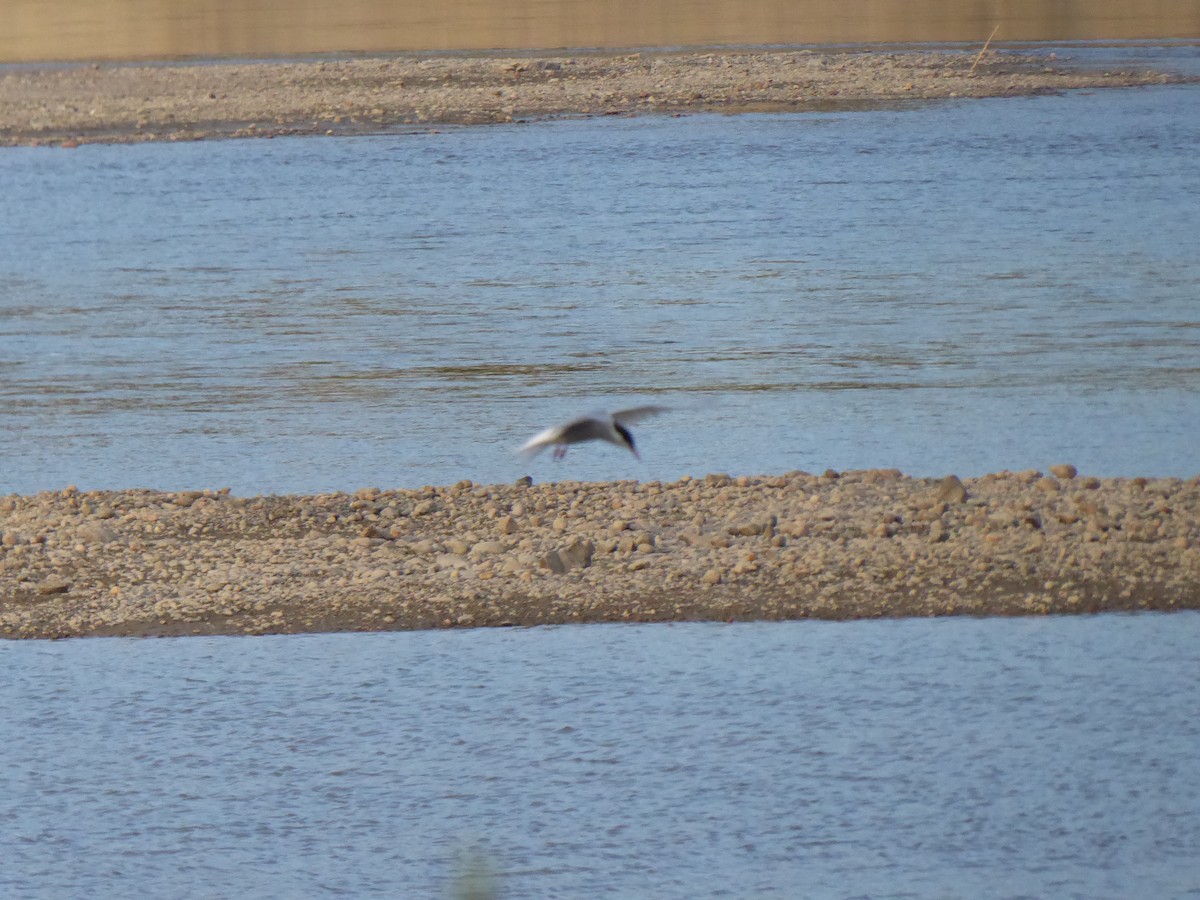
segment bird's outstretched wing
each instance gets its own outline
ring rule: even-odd
[[[535,456],[547,447],[555,443],[560,439],[562,432],[562,426],[556,426],[547,429],[530,438],[523,446],[518,449],[517,453],[527,458],[531,458]]]
[[[638,422],[646,418],[669,411],[670,407],[655,405],[649,405],[614,411],[611,418],[616,422],[627,426]]]
[[[563,424],[549,428],[530,439],[518,451],[521,455],[530,458],[549,446],[557,444],[572,444],[592,440],[613,440],[612,430],[606,414],[603,420],[592,416],[582,416]]]

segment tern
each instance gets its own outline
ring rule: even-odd
[[[599,412],[580,417],[538,433],[519,449],[519,453],[527,457],[533,457],[547,447],[554,446],[553,458],[559,460],[565,457],[569,445],[594,440],[602,440],[629,450],[636,458],[640,458],[628,426],[645,418],[667,411],[669,407],[657,406],[643,406],[612,412]]]

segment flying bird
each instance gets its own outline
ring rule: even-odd
[[[602,440],[627,449],[640,459],[628,426],[645,418],[668,411],[668,407],[649,405],[611,412],[599,412],[577,418],[563,424],[549,428],[533,437],[517,451],[529,459],[547,447],[554,446],[553,458],[557,460],[564,458],[569,445],[595,440]]]

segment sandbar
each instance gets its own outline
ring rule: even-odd
[[[187,141],[208,139],[428,131],[439,127],[532,121],[560,117],[847,109],[945,99],[1017,96],[1080,89],[1126,87],[1184,80],[1177,76],[1142,70],[1088,71],[1046,55],[1003,51],[829,49],[775,50],[492,55],[398,55],[364,58],[203,62],[154,65],[116,63],[10,67],[0,71],[0,145],[52,145],[68,147],[97,142]]]
[[[1094,478],[1063,464],[1049,471],[1003,472],[972,478],[916,478],[891,469],[733,477],[720,473],[670,482],[459,484],[410,490],[366,488],[348,494],[238,497],[221,488],[180,492],[66,490],[0,498],[0,636],[14,638],[365,631],[619,621],[725,621],[965,615],[1035,615],[1200,608],[1200,478]]]

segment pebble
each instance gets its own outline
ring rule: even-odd
[[[100,522],[89,521],[80,525],[76,530],[77,537],[84,542],[92,544],[106,544],[117,540],[119,535],[113,528]]]
[[[949,504],[963,504],[968,498],[968,494],[961,480],[956,475],[948,475],[940,482],[936,498],[937,502],[943,502]]]
[[[481,541],[473,545],[470,551],[472,555],[481,556],[492,556],[501,554],[505,552],[507,548],[504,544],[498,541]]]

